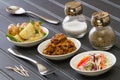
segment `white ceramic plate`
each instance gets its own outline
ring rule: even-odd
[[[17,42],[10,40],[7,36],[8,41],[9,41],[15,45],[17,46],[24,47],[31,47],[36,45],[43,41],[48,35],[49,34],[49,30],[47,28],[43,27],[42,28],[41,26],[42,30],[47,34],[38,40],[30,42]]]
[[[88,52],[84,52],[77,55],[72,58],[70,62],[70,66],[76,71],[81,74],[89,76],[96,76],[104,73],[111,69],[112,67],[116,62],[116,58],[112,53],[104,51],[86,51]],[[104,69],[95,71],[83,71],[79,69],[76,67],[78,63],[80,60],[81,58],[82,60],[83,56],[91,54],[95,53],[94,54],[100,53],[99,54],[101,53],[105,55],[110,61],[110,64],[112,65],[110,65]]]
[[[80,41],[74,38],[68,37],[66,38],[70,39],[73,43],[74,41],[75,47],[76,45],[76,50],[70,53],[65,54],[61,55],[47,55],[42,53],[44,49],[45,49],[48,44],[49,42],[50,44],[50,39],[43,42],[39,45],[37,49],[40,54],[49,59],[54,60],[63,60],[68,58],[72,56],[77,52],[75,51],[78,51],[81,46],[81,45]]]

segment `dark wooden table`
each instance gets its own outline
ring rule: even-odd
[[[110,13],[111,21],[111,25],[115,31],[116,37],[116,42],[114,47],[109,50],[108,51],[113,53],[117,58],[117,62],[113,68],[108,72],[102,75],[94,77],[89,77],[81,75],[76,72],[70,67],[69,62],[71,58],[61,61],[52,61],[47,59],[40,55],[37,51],[37,46],[36,46],[29,48],[23,48],[17,47],[15,46],[6,39],[5,34],[6,34],[8,25],[12,23],[16,24],[17,23],[29,22],[30,19],[37,20],[35,21],[41,20],[41,19],[27,15],[18,15],[20,16],[11,15],[5,11],[5,8],[8,6],[13,5],[20,6],[26,9],[26,10],[30,10],[43,16],[45,16],[52,19],[57,19],[61,21],[63,20],[65,16],[64,13],[64,4],[69,1],[72,1],[70,0],[0,0],[0,80],[116,80],[120,79],[120,43],[119,45],[120,39],[120,0],[79,0],[83,5],[84,11],[83,9],[83,14],[86,16],[88,25],[88,31],[89,33],[89,31],[92,27],[90,23],[91,14],[96,11],[106,11]],[[23,54],[36,60],[50,68],[56,70],[56,75],[50,74],[52,75],[44,76],[40,75],[36,67],[30,63],[24,60],[18,58],[10,54],[6,49],[10,47],[16,49],[17,51],[22,53]],[[16,73],[9,70],[5,69],[6,66],[14,66],[16,65],[23,65],[29,72],[30,77],[24,77]],[[43,26],[47,27],[49,29],[50,33],[46,39],[47,39],[51,38],[54,34],[59,33],[64,33],[61,23],[59,25],[54,25],[43,21]],[[91,46],[88,40],[88,33],[84,37],[78,40],[81,40],[82,46],[76,54],[77,54],[84,51],[94,50]]]

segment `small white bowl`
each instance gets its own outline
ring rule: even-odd
[[[115,64],[116,62],[116,58],[112,53],[104,51],[86,51],[88,52],[84,52],[77,55],[72,58],[70,62],[70,65],[74,70],[83,75],[90,76],[95,76],[100,75],[106,72],[112,68]],[[81,59],[86,55],[92,54],[90,53],[94,54],[101,53],[105,55],[110,61],[111,65],[105,68],[105,69],[94,71],[83,71],[81,70],[76,67],[80,60]]]
[[[74,41],[75,47],[76,45],[76,50],[70,53],[65,54],[61,55],[47,55],[42,53],[43,51],[50,42],[51,39],[49,39],[43,42],[39,45],[37,49],[40,54],[49,59],[54,60],[62,60],[66,59],[70,57],[76,53],[77,50],[78,52],[78,50],[81,46],[81,45],[80,41],[74,38],[67,37],[67,39],[70,39],[73,43]]]
[[[36,45],[43,41],[48,35],[49,34],[49,30],[47,28],[43,27],[40,28],[47,34],[38,40],[29,42],[17,42],[13,41],[7,37],[8,41],[9,41],[15,45],[21,47],[31,47]]]

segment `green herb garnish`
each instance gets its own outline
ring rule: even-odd
[[[38,34],[39,33],[37,29],[35,29],[35,34]]]
[[[34,25],[34,21],[30,19],[30,23],[33,25]]]
[[[21,31],[25,28],[21,28],[21,30],[19,31]]]
[[[47,33],[43,32],[43,36],[47,35],[45,34]]]
[[[20,42],[20,41],[16,39],[13,35],[9,34],[6,34],[6,37],[10,37],[8,38],[11,39],[11,40],[16,42]]]
[[[39,25],[42,25],[43,22],[41,21],[39,21]]]

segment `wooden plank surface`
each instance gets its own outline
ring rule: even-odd
[[[40,55],[37,51],[37,46],[29,48],[23,48],[17,47],[15,46],[6,39],[5,34],[6,34],[8,25],[12,23],[16,24],[17,23],[29,22],[30,19],[37,20],[35,21],[42,20],[36,17],[32,17],[28,15],[18,15],[20,16],[11,15],[5,11],[5,9],[7,6],[14,5],[20,6],[26,9],[34,12],[43,16],[45,16],[52,19],[56,19],[61,21],[61,23],[57,25],[54,25],[47,22],[43,21],[43,26],[47,27],[50,31],[50,33],[46,39],[47,39],[51,38],[54,34],[59,33],[65,33],[62,28],[62,22],[65,16],[64,11],[64,4],[69,1],[73,1],[71,0],[1,0],[0,3],[0,70],[1,70],[11,78],[9,79],[18,80],[34,80],[32,79],[39,80],[114,80],[112,79],[117,80],[120,78],[119,73],[120,75],[120,43],[119,45],[120,37],[120,5],[119,0],[76,0],[79,1],[83,4],[83,9],[84,7],[83,13],[86,17],[87,18],[88,30],[87,34],[83,38],[79,39],[81,41],[82,45],[82,46],[76,54],[77,54],[84,51],[93,50],[88,40],[88,35],[89,31],[92,27],[90,22],[91,16],[92,13],[96,11],[106,11],[110,13],[111,21],[111,25],[114,30],[115,30],[116,38],[116,42],[114,47],[108,51],[113,53],[117,58],[117,62],[115,66],[108,72],[102,75],[93,77],[83,76],[79,74],[72,69],[69,64],[69,62],[71,58],[68,59],[63,61],[52,61],[47,59]],[[44,76],[40,75],[36,67],[30,63],[21,59],[18,58],[10,54],[6,49],[10,47],[16,49],[17,51],[22,53],[22,54],[32,58],[38,61],[47,66],[51,69],[55,69],[56,71],[57,76],[55,75]],[[5,69],[4,67],[9,65],[10,66],[18,65],[21,64],[30,72],[30,77],[26,78],[19,75],[10,71]]]

